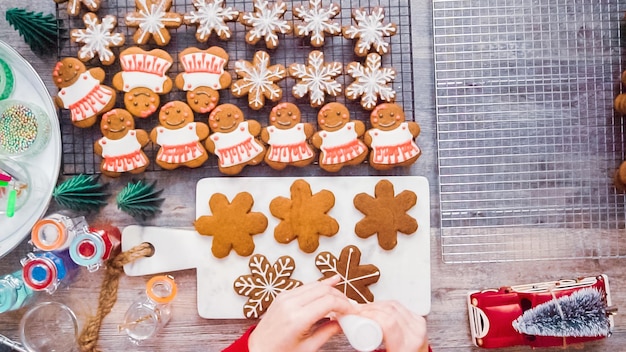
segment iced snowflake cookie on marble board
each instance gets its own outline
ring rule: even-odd
[[[296,24],[294,32],[299,37],[310,37],[310,42],[313,47],[320,47],[324,45],[326,35],[338,35],[342,33],[342,28],[337,22],[333,20],[341,11],[341,7],[337,4],[331,3],[327,8],[323,7],[322,0],[309,0],[309,5],[295,5],[292,11],[294,16],[302,21],[302,23]]]
[[[263,128],[261,134],[261,140],[268,145],[268,149],[265,155],[265,163],[274,169],[281,170],[290,165],[298,167],[302,167],[310,164],[314,161],[315,153],[308,141],[314,132],[314,128],[311,124],[301,122],[301,113],[299,109],[295,104],[289,103],[280,103],[271,110],[269,118],[269,126]]]
[[[110,65],[115,61],[115,56],[110,47],[119,47],[124,44],[125,38],[123,33],[112,33],[117,23],[116,16],[108,15],[99,20],[95,13],[87,13],[82,17],[86,27],[85,29],[73,29],[70,33],[71,40],[77,43],[82,43],[83,45],[78,52],[78,58],[84,62],[88,61],[98,55],[100,62],[104,65]]]
[[[392,102],[395,100],[396,92],[389,84],[395,79],[396,75],[395,68],[382,68],[382,57],[375,53],[367,54],[365,65],[363,65],[359,62],[353,62],[348,65],[346,71],[354,80],[351,84],[346,87],[345,94],[348,99],[352,100],[356,100],[360,98],[361,106],[367,110],[371,110],[375,108],[379,99],[386,102]]]
[[[289,66],[288,71],[291,77],[296,78],[296,83],[292,89],[293,95],[297,98],[303,98],[308,93],[311,107],[321,107],[325,102],[325,94],[335,97],[341,93],[341,84],[336,81],[336,77],[342,74],[343,67],[340,62],[324,62],[324,55],[321,51],[313,50],[308,57],[308,65],[294,63]]]
[[[384,38],[396,34],[397,28],[395,24],[391,23],[384,23],[385,14],[383,8],[379,7],[374,7],[369,14],[362,8],[352,10],[352,17],[356,25],[346,26],[342,28],[343,36],[347,39],[357,39],[354,50],[356,55],[362,57],[366,56],[373,48],[378,54],[382,55],[389,52],[389,44]]]
[[[100,169],[103,174],[110,177],[118,177],[123,173],[128,172],[134,174],[143,172],[149,164],[149,160],[143,150],[149,141],[147,132],[141,129],[135,129],[135,123],[131,114],[127,111],[123,109],[113,109],[102,116],[100,127],[103,137],[97,140],[94,145],[94,152],[102,158]]]
[[[202,143],[209,136],[209,128],[205,123],[199,122],[194,122],[194,116],[193,112],[189,106],[183,102],[179,101],[170,101],[161,107],[159,114],[159,121],[160,125],[154,128],[150,134],[150,140],[160,147],[157,153],[156,160],[157,165],[165,169],[170,170],[183,166],[191,168],[196,168],[200,166],[208,159],[208,155]]]
[[[125,17],[127,27],[135,27],[137,28],[133,36],[135,43],[139,45],[147,44],[152,37],[154,41],[158,46],[166,46],[171,40],[170,28],[177,28],[181,26],[183,22],[183,18],[181,14],[169,11],[172,5],[172,0],[135,0],[136,11],[128,13]]]
[[[200,113],[208,113],[219,103],[219,94],[218,90],[224,89],[229,87],[232,79],[229,73],[225,71],[229,56],[221,47],[214,46],[204,50],[193,47],[183,50],[179,55],[179,61],[184,71],[178,74],[175,80],[175,84],[179,89],[187,92],[186,95],[187,102],[194,111]]]
[[[316,148],[320,150],[319,162],[319,166],[323,169],[330,172],[338,172],[343,166],[350,165],[356,165],[362,163],[367,156],[368,149],[361,139],[365,131],[365,126],[363,122],[358,120],[351,121],[348,109],[341,103],[334,102],[325,105],[320,110],[317,118],[319,130],[311,137],[311,142]]]
[[[240,78],[231,85],[231,92],[236,97],[248,96],[248,103],[249,107],[255,110],[261,109],[265,104],[266,98],[273,102],[279,101],[282,97],[282,90],[276,83],[285,78],[287,72],[283,65],[278,64],[270,66],[270,55],[263,51],[257,51],[254,56],[252,62],[240,60],[235,63],[235,72]]]
[[[275,49],[279,44],[278,33],[285,34],[291,33],[292,29],[291,25],[283,18],[287,8],[286,4],[280,0],[273,2],[266,0],[253,0],[254,11],[240,14],[239,22],[245,26],[250,27],[245,37],[247,43],[253,45],[257,44],[262,39],[264,39],[267,49]]]
[[[219,171],[228,175],[234,175],[240,173],[246,165],[257,165],[263,161],[266,150],[264,144],[257,138],[261,132],[261,126],[256,120],[245,120],[243,113],[238,107],[232,104],[221,104],[214,109],[209,116],[209,127],[212,132],[205,142],[206,149],[211,153],[216,155],[219,159],[218,164]]]
[[[193,25],[197,26],[196,33],[196,39],[202,43],[207,42],[213,31],[222,40],[229,39],[232,35],[231,31],[226,22],[237,21],[240,12],[230,7],[225,7],[225,0],[193,0],[193,5],[196,10],[183,15],[184,23],[189,26]]]
[[[87,70],[84,64],[79,60],[75,58],[64,58],[56,64],[52,74],[54,83],[59,89],[59,93],[53,98],[58,107],[70,110],[72,124],[77,127],[84,128],[89,127],[95,124],[98,116],[112,109],[115,103],[116,92],[110,87],[100,83],[104,81],[105,73],[103,69],[98,67]]]

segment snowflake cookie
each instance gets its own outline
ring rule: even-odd
[[[340,274],[341,280],[335,287],[342,292],[349,298],[361,303],[370,303],[374,301],[374,296],[368,286],[378,281],[380,276],[380,270],[373,264],[360,265],[361,253],[357,246],[349,245],[342,249],[339,259],[329,252],[322,252],[317,255],[315,261],[316,266],[323,275],[323,278],[329,278]]]
[[[269,307],[279,293],[301,286],[302,282],[290,278],[295,268],[295,263],[292,257],[286,256],[281,256],[272,266],[264,255],[256,254],[250,258],[249,265],[252,274],[239,276],[234,282],[233,287],[237,294],[249,297],[243,308],[243,313],[246,318],[259,318]]]
[[[322,7],[322,0],[309,0],[309,6],[299,5],[293,6],[293,16],[302,20],[302,24],[295,25],[295,34],[300,37],[311,36],[311,45],[315,47],[322,47],[325,41],[325,33],[332,35],[337,35],[342,33],[341,26],[332,19],[340,13],[341,9],[339,5],[334,3],[330,4],[328,8]]]
[[[390,102],[394,102],[396,93],[388,84],[395,79],[396,73],[395,69],[391,68],[382,68],[382,57],[374,52],[367,55],[366,61],[364,66],[359,62],[353,62],[348,65],[346,72],[355,80],[346,89],[345,93],[347,98],[354,101],[360,97],[362,107],[367,110],[372,110],[376,105],[379,97],[382,101]]]
[[[406,213],[417,203],[417,197],[415,193],[409,190],[405,190],[396,195],[393,184],[387,180],[381,180],[376,184],[373,197],[366,193],[360,193],[356,195],[353,201],[355,208],[365,215],[364,218],[357,222],[355,226],[355,233],[362,238],[367,238],[377,233],[378,242],[381,248],[388,250],[393,249],[397,244],[397,233],[412,234],[417,231],[418,225],[416,219]]]
[[[85,14],[83,18],[86,28],[84,29],[75,29],[71,31],[71,39],[75,42],[84,44],[78,52],[78,58],[85,62],[93,58],[98,54],[100,60],[103,65],[110,65],[115,61],[115,56],[110,47],[118,47],[124,44],[125,40],[124,34],[120,33],[111,33],[115,27],[117,22],[115,16],[107,15],[100,21],[95,14],[90,12]]]
[[[197,25],[196,38],[199,42],[206,42],[214,30],[220,39],[225,40],[231,38],[231,31],[226,22],[231,21],[236,21],[239,15],[239,11],[235,10],[231,7],[225,7],[224,0],[193,0],[193,4],[196,10],[184,15],[184,23],[187,25]]]
[[[282,98],[282,89],[275,83],[286,77],[286,71],[284,66],[279,64],[270,66],[270,55],[263,51],[256,51],[252,63],[241,59],[235,63],[235,70],[240,79],[234,82],[231,86],[231,92],[236,97],[241,97],[248,94],[248,103],[251,108],[255,110],[261,109],[265,104],[265,99],[275,102]]]
[[[267,227],[268,223],[267,217],[262,213],[258,212],[251,212],[254,200],[251,194],[247,192],[241,192],[236,195],[230,203],[224,194],[218,193],[213,194],[209,200],[209,205],[212,215],[207,215],[201,216],[193,223],[196,230],[200,235],[209,236],[213,236],[212,247],[212,252],[215,257],[220,258],[226,257],[233,248],[240,256],[247,256],[251,255],[255,247],[252,236],[264,232]]]
[[[177,28],[181,26],[183,22],[183,16],[174,12],[168,12],[172,5],[172,0],[135,0],[137,12],[128,13],[125,18],[127,27],[138,27],[133,37],[136,44],[147,44],[150,38],[153,38],[157,45],[164,46],[168,44],[171,38],[168,28]]]
[[[292,88],[293,95],[297,98],[301,98],[308,94],[310,95],[310,103],[312,107],[321,107],[325,102],[325,93],[335,97],[341,93],[341,85],[334,79],[342,73],[342,64],[338,62],[324,63],[324,53],[318,51],[312,51],[308,57],[308,65],[298,64],[293,64],[289,66],[289,75],[298,81]]]
[[[396,25],[392,23],[383,24],[383,21],[385,16],[383,7],[374,7],[369,15],[364,8],[352,10],[352,16],[357,26],[347,26],[342,28],[343,36],[347,39],[357,39],[354,51],[357,56],[366,56],[372,48],[381,55],[386,54],[389,50],[389,43],[384,40],[384,37],[388,37],[396,34],[397,30]]]
[[[81,10],[81,3],[90,11],[96,12],[100,7],[102,0],[55,0],[55,3],[59,4],[67,2],[67,11],[69,15],[74,16],[78,16]]]
[[[254,45],[262,38],[264,38],[267,48],[272,49],[276,48],[278,44],[278,33],[286,34],[291,33],[291,26],[283,17],[287,9],[286,3],[278,1],[272,4],[266,0],[254,0],[254,11],[245,13],[238,19],[242,24],[251,28],[246,34],[245,39],[247,43]]]

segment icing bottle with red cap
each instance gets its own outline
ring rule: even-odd
[[[29,253],[21,260],[24,283],[31,289],[35,291],[45,291],[51,294],[54,293],[61,283],[69,284],[77,272],[78,267],[69,257],[67,250],[63,251],[38,251]]]
[[[22,269],[18,271],[0,278],[0,313],[15,310],[20,308],[27,304],[34,295],[33,290],[28,287],[24,282],[22,274]]]
[[[119,331],[124,331],[129,337],[132,342],[138,344],[143,341],[156,335],[167,323],[171,316],[171,309],[170,305],[177,293],[177,286],[172,276],[166,275],[160,275],[152,278],[147,282],[145,296],[135,302],[130,306],[125,315],[124,323],[118,326]]]
[[[59,251],[67,249],[72,241],[77,235],[86,231],[88,227],[85,217],[79,217],[73,218],[60,214],[53,214],[36,222],[31,231],[31,242],[37,249],[45,251]]]
[[[73,239],[69,247],[69,253],[72,260],[78,265],[87,267],[90,272],[96,271],[107,259],[115,257],[120,252],[121,246],[121,233],[117,227],[110,225],[104,225],[96,227],[89,227],[87,231],[77,234]]]

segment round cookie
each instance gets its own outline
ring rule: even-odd
[[[371,149],[369,160],[371,166],[378,170],[387,170],[397,166],[407,166],[412,164],[421,156],[421,151],[414,140],[420,134],[420,126],[415,122],[406,120],[404,112],[398,104],[392,103],[385,103],[376,107],[370,115],[371,129],[367,130],[364,136],[364,141]]]
[[[110,177],[119,177],[122,173],[127,172],[134,174],[144,172],[150,162],[142,149],[149,141],[148,135],[146,131],[139,129],[135,129],[135,123],[131,114],[127,111],[123,109],[113,109],[102,116],[100,127],[103,137],[97,140],[94,144],[94,152],[102,158],[100,169],[103,174]]]
[[[105,77],[105,71],[101,68],[92,68],[87,70],[84,64],[76,58],[69,57],[63,59],[56,64],[52,74],[54,84],[60,89],[58,93],[54,98],[55,102],[58,107],[70,110],[71,118],[72,123],[77,127],[84,128],[92,126],[97,120],[98,116],[112,109],[115,103],[116,94],[112,88],[101,84]]]
[[[282,170],[288,165],[300,167],[311,164],[314,160],[315,154],[308,141],[315,131],[311,124],[301,122],[301,115],[300,111],[296,105],[291,103],[280,103],[271,110],[269,117],[269,126],[263,128],[261,132],[261,140],[268,145],[268,149],[264,159],[266,164],[277,170]]]
[[[150,134],[150,138],[155,144],[160,146],[156,158],[156,163],[161,167],[169,170],[184,166],[191,168],[196,168],[200,166],[208,159],[208,155],[201,142],[205,140],[209,134],[209,128],[205,123],[197,122],[193,122],[194,116],[193,112],[189,106],[183,102],[179,101],[172,101],[161,107],[159,114],[159,121],[160,125],[154,128]]]
[[[243,113],[238,107],[232,104],[223,104],[216,107],[209,116],[209,126],[212,133],[206,140],[205,145],[207,150],[218,157],[219,160],[218,167],[221,173],[231,175],[239,174],[246,165],[256,165],[263,161],[266,151],[265,146],[256,138],[261,132],[261,126],[256,120],[245,120]]]
[[[334,102],[325,105],[319,112],[317,118],[319,130],[315,133],[311,139],[312,144],[320,150],[319,163],[320,167],[325,170],[331,172],[336,172],[346,165],[357,165],[364,161],[367,156],[368,148],[360,139],[365,131],[365,126],[363,122],[357,120],[351,121],[348,109],[341,103]]]

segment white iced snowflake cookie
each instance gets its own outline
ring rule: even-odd
[[[126,25],[130,27],[138,27],[133,37],[136,44],[147,44],[151,37],[152,37],[157,45],[164,46],[168,44],[171,38],[168,28],[177,28],[181,26],[183,22],[182,15],[174,12],[169,11],[172,5],[172,0],[135,0],[136,9],[138,11],[129,13],[125,16]]]
[[[90,11],[94,12],[98,10],[101,4],[101,0],[53,0],[58,4],[67,2],[67,11],[69,15],[74,16],[79,16],[82,6],[86,7]]]
[[[199,42],[206,42],[214,31],[220,39],[225,40],[231,38],[231,31],[226,22],[232,21],[236,21],[239,15],[239,11],[235,10],[231,7],[225,7],[225,0],[194,0],[193,4],[196,10],[185,14],[184,17],[184,23],[187,25],[197,25],[196,38]]]
[[[235,70],[240,79],[234,82],[231,86],[231,92],[236,97],[241,97],[248,94],[248,103],[251,108],[255,110],[261,109],[265,104],[265,98],[275,102],[282,98],[282,89],[275,83],[281,80],[286,76],[286,71],[283,65],[278,64],[270,66],[270,55],[263,51],[257,51],[254,56],[252,63],[241,59],[235,63]]]
[[[334,96],[338,96],[341,92],[341,84],[334,79],[342,73],[342,64],[338,62],[324,62],[324,54],[316,50],[310,53],[308,57],[308,65],[300,64],[293,64],[289,66],[289,72],[290,76],[295,78],[297,82],[292,89],[293,95],[297,98],[302,98],[308,93],[310,97],[310,103],[312,107],[321,107],[325,102],[325,93]]]
[[[336,35],[341,34],[342,30],[340,25],[332,19],[340,13],[341,9],[339,5],[334,3],[330,4],[328,8],[322,7],[322,0],[309,0],[309,6],[297,5],[293,7],[293,13],[294,17],[301,19],[303,23],[295,25],[295,34],[300,37],[310,36],[311,45],[315,47],[322,47],[325,41],[325,35]]]
[[[285,3],[281,1],[277,1],[271,4],[266,0],[254,0],[254,11],[242,14],[239,19],[240,23],[251,28],[246,34],[245,39],[247,43],[254,45],[262,38],[264,38],[267,48],[272,49],[276,48],[278,44],[278,33],[285,34],[291,33],[292,28],[290,24],[283,19],[287,7]]]
[[[125,40],[124,34],[120,33],[111,33],[115,27],[117,22],[115,16],[109,15],[103,17],[101,22],[94,13],[89,12],[82,17],[86,27],[85,29],[73,29],[70,33],[71,38],[74,42],[84,44],[78,52],[78,58],[84,62],[88,61],[97,55],[103,65],[110,65],[115,61],[115,56],[110,47],[118,47],[124,44]]]
[[[372,48],[381,55],[385,54],[389,52],[389,43],[384,40],[384,37],[388,37],[396,34],[397,28],[395,24],[391,23],[383,23],[385,15],[382,7],[374,7],[369,15],[366,10],[362,8],[353,10],[352,16],[357,25],[353,26],[347,26],[342,28],[343,36],[347,39],[357,39],[354,51],[357,56],[366,56]]]
[[[364,66],[359,62],[353,62],[348,65],[346,71],[354,80],[351,84],[346,87],[345,93],[347,98],[351,100],[355,100],[361,97],[361,104],[364,109],[369,110],[374,109],[379,98],[386,102],[394,102],[396,93],[388,83],[395,79],[396,73],[395,69],[391,68],[382,68],[382,57],[374,52],[367,55],[366,61]]]

